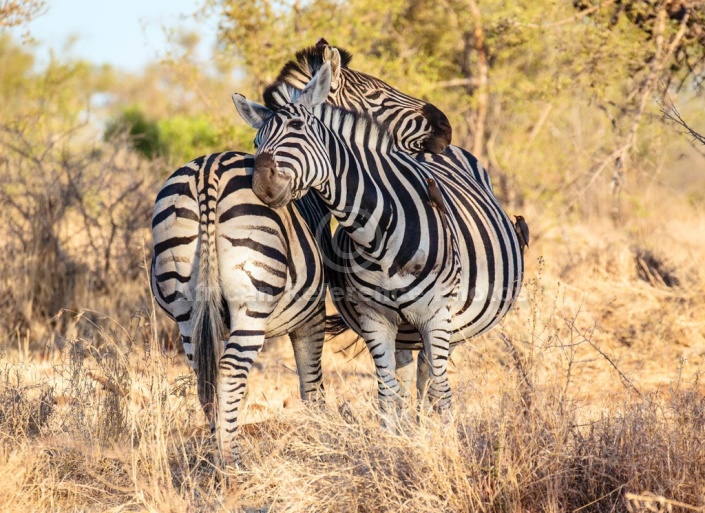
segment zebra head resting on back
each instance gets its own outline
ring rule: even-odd
[[[465,304],[454,316],[454,327],[466,337],[478,335],[490,329],[507,313],[519,295],[523,274],[523,254],[512,223],[494,195],[489,175],[477,159],[464,149],[450,145],[441,153],[422,152],[415,156],[449,191],[459,206],[458,212],[463,221],[459,223],[461,246],[467,248],[461,255]],[[287,64],[280,76],[281,80],[269,86],[264,95],[268,107],[274,110],[291,101],[297,94],[307,70],[319,70],[322,62],[330,62],[333,76],[338,62],[349,62],[349,54],[342,49],[342,57],[337,56],[338,49],[319,44],[316,48],[298,52],[298,59]],[[397,373],[404,383],[403,389],[407,394],[413,375],[411,349],[421,349],[418,367],[417,385],[420,393],[428,379],[424,352],[420,345],[420,335],[412,325],[405,324],[399,327],[397,342]],[[389,127],[384,111],[369,104],[365,109],[363,102],[338,102],[337,105],[345,105]],[[334,297],[334,301],[341,312],[347,324],[360,333],[355,311],[345,302]],[[400,140],[400,133],[390,133],[396,148],[409,151],[409,145]],[[333,280],[332,286],[340,292],[345,288],[339,274],[331,273]],[[336,240],[344,238],[344,232],[339,231]],[[454,335],[451,348],[460,340]],[[405,124],[392,124],[398,128]]]
[[[303,400],[317,398],[322,390],[321,357],[325,311],[324,262],[320,253],[330,254],[331,240],[327,215],[318,196],[309,194],[286,207],[275,210],[265,207],[252,190],[253,156],[242,152],[225,152],[198,158],[175,171],[165,182],[156,199],[152,224],[154,251],[151,269],[151,285],[156,301],[179,326],[186,355],[198,378],[199,396],[226,463],[238,462],[239,448],[235,441],[235,430],[248,375],[266,336],[289,334],[293,345]],[[410,133],[408,143],[402,130],[411,125],[431,127],[437,122],[422,115],[429,111],[435,120],[439,117],[432,108],[424,108],[425,103],[415,99],[408,109],[396,108],[393,118],[387,117],[401,146],[408,148],[436,137],[431,130],[419,140],[418,134]],[[336,99],[366,108],[375,102],[404,96],[382,82],[378,83],[369,103],[365,99],[366,90],[347,87],[354,82],[347,82],[336,89]],[[316,56],[315,51],[302,51],[300,55]],[[333,60],[336,52],[330,50],[326,55]]]
[[[429,177],[421,164],[408,154],[395,151],[393,142],[381,126],[362,116],[323,104],[330,88],[331,66],[325,63],[297,100],[284,106],[275,113],[240,96],[233,97],[239,112],[250,125],[258,129],[253,190],[267,204],[285,205],[299,192],[314,188],[337,219],[354,247],[347,250],[356,257],[347,260],[340,271],[348,282],[349,299],[359,314],[360,331],[375,361],[383,409],[394,407],[401,393],[395,373],[395,350],[398,325],[409,321],[420,333],[433,370],[429,393],[437,409],[450,407],[451,394],[446,373],[451,334],[451,310],[458,297],[460,275],[458,250],[453,231],[445,228],[447,220],[438,210],[429,205],[425,179]],[[311,112],[317,107],[318,118]]]
[[[349,68],[353,56],[344,49],[331,47],[325,39],[320,39],[316,45],[297,52],[296,57],[285,65],[274,83],[265,90],[263,96],[267,107],[274,110],[290,102],[290,96],[284,93],[285,89],[279,86],[283,84],[301,91],[326,61],[330,63],[332,75],[331,80],[331,89],[325,102],[355,112],[363,112],[377,121],[389,132],[400,150],[412,153],[424,152],[439,153],[452,143],[452,127],[446,115],[432,104],[407,95],[391,87],[378,78]]]
[[[325,64],[297,100],[274,112],[236,95],[234,99],[240,113],[258,131],[253,190],[265,203],[282,205],[308,188],[313,188],[340,223],[334,241],[337,271],[331,274],[333,300],[348,324],[364,338],[376,364],[383,406],[398,397],[401,389],[396,377],[395,350],[421,349],[418,386],[431,397],[437,409],[451,404],[446,372],[449,346],[490,329],[506,314],[519,293],[524,268],[514,228],[488,188],[466,169],[478,164],[438,154],[438,161],[420,162],[396,149],[393,140],[371,119],[322,104],[330,71]]]

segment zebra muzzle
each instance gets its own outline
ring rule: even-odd
[[[273,154],[269,153],[262,153],[256,156],[253,174],[252,190],[259,199],[267,205],[273,208],[277,208],[287,204],[291,199],[291,177],[285,174],[279,173]]]
[[[431,125],[432,130],[424,142],[424,150],[433,153],[441,153],[445,148],[451,144],[452,138],[452,127],[446,115],[439,109],[430,103],[423,106],[422,113]]]

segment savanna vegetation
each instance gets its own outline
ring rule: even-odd
[[[36,65],[29,21],[51,7],[50,1],[0,1],[0,491],[1,511],[705,511],[705,388],[700,377],[705,359],[705,102],[705,3],[694,0],[597,0],[513,2],[466,0],[312,0],[304,2],[206,0],[199,15],[219,19],[218,43],[207,63],[193,59],[197,34],[175,32],[171,52],[136,75],[55,54],[47,64]],[[326,408],[313,411],[298,401],[294,359],[287,340],[271,340],[253,370],[242,436],[245,470],[220,473],[211,466],[207,424],[196,399],[195,380],[180,356],[177,328],[155,306],[149,293],[150,217],[156,190],[175,167],[204,153],[229,149],[252,151],[253,132],[237,118],[229,97],[236,90],[255,100],[295,51],[322,38],[355,54],[352,66],[439,106],[451,118],[455,143],[472,151],[487,167],[506,211],[526,217],[531,230],[523,297],[495,330],[467,343],[452,356],[451,379],[456,395],[452,422],[421,414],[396,434],[382,430],[374,412],[374,369],[363,346],[347,334],[327,343],[325,355]],[[26,27],[30,36],[13,37],[12,26]]]

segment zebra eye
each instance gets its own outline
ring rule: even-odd
[[[298,130],[302,128],[304,124],[302,120],[293,120],[289,123],[289,127],[293,129]]]

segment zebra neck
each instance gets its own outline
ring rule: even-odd
[[[331,165],[331,174],[318,192],[332,214],[357,246],[364,248],[365,253],[372,258],[380,257],[397,221],[397,216],[401,210],[389,185],[388,173],[394,173],[398,166],[397,160],[408,161],[412,167],[416,161],[408,155],[391,152],[375,138],[376,134],[365,130],[370,127],[355,126],[356,116],[341,119],[323,116],[321,120],[324,126],[324,139],[327,146]],[[382,139],[383,143],[389,139]]]

